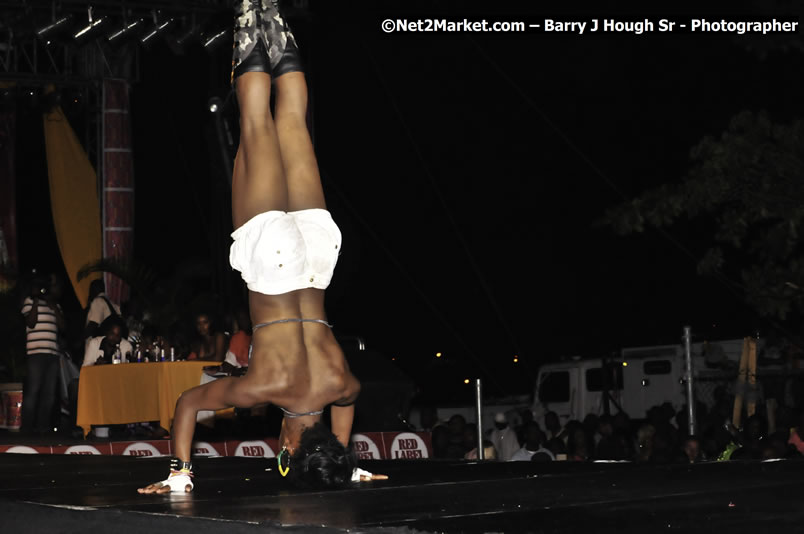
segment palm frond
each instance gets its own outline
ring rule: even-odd
[[[135,292],[142,295],[147,295],[157,280],[157,276],[150,267],[141,263],[131,260],[127,260],[116,258],[103,258],[95,262],[85,265],[77,272],[77,280],[82,280],[94,273],[109,273],[115,275],[128,285]]]

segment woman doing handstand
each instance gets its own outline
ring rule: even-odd
[[[191,447],[197,411],[273,403],[284,411],[280,432],[279,470],[306,485],[335,486],[351,482],[355,468],[355,458],[348,446],[359,387],[327,322],[324,306],[324,291],[330,281],[341,246],[341,234],[326,208],[317,163],[306,123],[307,88],[295,39],[274,4],[266,0],[238,2],[232,79],[239,104],[241,137],[234,168],[232,203],[234,233],[230,256],[232,267],[240,271],[249,289],[249,309],[254,326],[251,359],[246,376],[225,378],[186,391],[177,402],[172,434],[174,455],[169,478],[138,490],[141,494],[192,490]],[[321,423],[323,408],[330,405],[331,431]],[[275,92],[274,114],[269,107],[272,88]]]

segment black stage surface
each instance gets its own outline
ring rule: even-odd
[[[661,466],[556,462],[478,463],[425,460],[363,462],[366,469],[390,475],[390,479],[336,491],[315,492],[292,490],[277,476],[274,460],[232,457],[199,459],[195,462],[196,492],[169,496],[139,495],[135,487],[165,478],[168,459],[119,456],[25,455],[0,453],[0,525],[4,534],[22,532],[206,533],[277,532],[573,532],[768,532],[771,528],[804,529],[803,489],[804,461],[738,462]]]

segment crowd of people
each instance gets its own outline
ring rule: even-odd
[[[685,409],[677,411],[667,404],[650,408],[647,419],[634,422],[624,413],[598,416],[590,413],[581,421],[574,420],[562,425],[556,412],[548,412],[537,422],[528,409],[512,417],[499,412],[494,419],[494,428],[485,432],[484,458],[501,461],[626,461],[659,463],[708,461],[743,458],[760,459],[783,458],[804,454],[804,410],[780,406],[769,423],[763,406],[737,429],[731,425],[733,398],[723,394],[713,407],[697,406],[697,433],[689,435]],[[63,340],[68,321],[59,304],[63,289],[57,276],[49,275],[33,277],[29,296],[24,299],[21,310],[26,324],[27,373],[22,416],[22,430],[31,433],[48,433],[59,426],[59,413],[63,407],[75,409],[78,376],[71,381],[67,399],[60,399],[58,383],[64,371],[63,358],[81,367],[114,363],[194,359],[216,362],[229,374],[241,374],[248,367],[251,327],[248,311],[244,307],[224,315],[223,322],[210,312],[199,312],[187,317],[183,324],[164,331],[139,314],[127,314],[107,297],[102,280],[92,281],[89,303],[82,318],[84,336],[83,347],[71,355]],[[458,414],[446,421],[431,424],[434,458],[477,458],[477,427]]]
[[[204,311],[188,315],[182,323],[164,331],[141,314],[128,314],[108,298],[101,279],[91,282],[89,303],[82,318],[67,318],[61,308],[62,284],[55,275],[33,276],[30,294],[24,299],[21,310],[26,327],[27,372],[22,417],[22,431],[30,433],[49,433],[60,426],[60,411],[74,412],[78,381],[77,373],[69,382],[67,398],[60,398],[59,381],[64,379],[65,367],[62,358],[80,367],[115,363],[195,359],[218,363],[225,373],[241,375],[248,366],[251,326],[248,312],[244,306],[222,316]],[[685,409],[677,411],[667,403],[649,410],[647,419],[634,422],[624,413],[598,416],[590,413],[582,421],[572,420],[563,425],[553,411],[537,422],[528,409],[510,418],[502,412],[496,415],[493,428],[485,433],[484,458],[502,461],[520,460],[621,461],[664,463],[683,461],[695,462],[739,458],[766,459],[804,455],[804,410],[780,406],[769,423],[763,406],[738,429],[731,425],[733,398],[722,394],[711,409],[702,404],[697,407],[697,432],[689,435]],[[434,456],[438,458],[477,458],[477,427],[458,414],[448,420],[430,425]],[[69,320],[80,320],[83,325],[83,346],[70,351],[63,338]]]
[[[740,459],[766,460],[798,457],[804,454],[804,410],[781,409],[774,412],[770,426],[761,409],[744,419],[739,429],[732,424],[732,405],[727,397],[710,409],[701,404],[697,407],[696,432],[690,435],[686,409],[677,411],[668,403],[650,408],[647,419],[635,421],[623,412],[610,415],[589,414],[582,421],[572,420],[562,424],[556,412],[547,412],[542,420],[534,420],[532,412],[526,409],[515,415],[516,424],[510,426],[507,414],[497,413],[493,428],[484,432],[484,456],[486,460],[507,461],[624,461],[659,464],[733,460]],[[446,459],[477,459],[477,425],[456,414],[445,421],[436,423],[431,430],[434,457]]]
[[[46,434],[60,428],[70,428],[70,417],[74,418],[80,367],[118,363],[144,363],[174,360],[197,359],[220,364],[224,372],[241,375],[248,366],[249,347],[251,342],[251,326],[248,311],[243,307],[230,313],[203,311],[191,313],[168,329],[150,321],[148,315],[131,311],[134,306],[119,306],[108,297],[102,279],[93,280],[90,285],[88,305],[80,316],[67,316],[60,305],[64,286],[57,276],[34,273],[30,283],[30,294],[23,300],[21,311],[25,322],[27,362],[22,413],[22,432],[32,434]],[[80,339],[70,339],[69,330],[80,330]]]

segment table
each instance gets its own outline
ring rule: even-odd
[[[90,431],[92,425],[107,425],[154,421],[158,421],[161,427],[170,432],[177,399],[185,391],[199,385],[204,366],[215,365],[213,361],[180,361],[172,362],[110,364],[84,367],[80,370],[77,415],[77,425],[83,428],[85,436]]]

